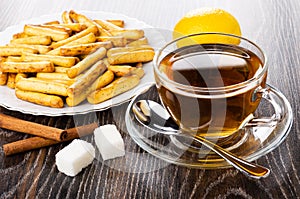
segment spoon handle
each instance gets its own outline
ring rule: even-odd
[[[195,135],[194,140],[204,145],[208,148],[210,149],[220,156],[225,160],[231,165],[240,171],[246,174],[247,176],[258,179],[262,177],[266,177],[269,175],[270,171],[269,169],[254,163],[249,162],[238,157],[232,153],[228,151],[225,150],[219,146],[200,136],[196,136]]]

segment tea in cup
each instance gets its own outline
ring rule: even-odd
[[[181,129],[208,138],[224,138],[233,134],[243,127],[253,118],[253,114],[257,108],[259,104],[266,85],[267,71],[266,58],[261,48],[254,43],[243,37],[220,33],[200,33],[182,37],[172,41],[159,50],[154,60],[154,72],[157,89],[162,103],[171,116],[174,121],[179,125]],[[211,36],[223,38],[219,40],[235,41],[235,44],[216,42],[213,41],[199,44],[195,41],[201,41],[201,37],[208,39]]]

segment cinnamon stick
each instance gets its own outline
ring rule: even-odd
[[[67,132],[64,130],[53,127],[48,126],[20,119],[0,113],[0,128],[3,128],[15,131],[33,135],[58,141],[61,141],[67,138]]]
[[[3,150],[6,156],[7,156],[28,151],[44,147],[49,146],[63,142],[68,141],[84,136],[88,135],[92,133],[93,133],[94,129],[98,127],[99,126],[95,123],[77,127],[69,129],[66,130],[67,134],[67,138],[61,141],[56,141],[56,140],[39,137],[38,136],[25,139],[6,144],[3,145]]]

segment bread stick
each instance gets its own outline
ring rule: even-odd
[[[122,30],[124,29],[120,27],[115,25],[112,23],[108,21],[97,19],[99,20],[94,20],[94,21],[105,29],[109,31],[118,30]]]
[[[98,42],[86,44],[80,44],[78,45],[61,47],[60,50],[60,55],[65,56],[70,56],[85,55],[89,54],[93,52],[98,49],[98,48],[103,47],[107,49],[113,48],[112,47],[112,42],[108,41],[104,42]]]
[[[34,78],[21,78],[16,84],[16,88],[20,89],[20,90],[36,92],[48,94],[58,95],[63,96],[67,96],[67,90],[68,86],[64,84],[52,81],[53,80],[49,80]]]
[[[93,84],[89,86],[84,90],[82,92],[76,93],[76,92],[72,95],[66,98],[66,102],[68,106],[75,106],[86,100],[87,96],[94,91],[103,87],[107,85],[112,82],[114,78],[114,74],[112,71],[108,70],[103,74],[101,75],[93,82]]]
[[[109,65],[108,68],[110,70],[117,76],[125,76],[134,74],[138,76],[140,78],[142,78],[143,77],[145,73],[143,68],[139,68],[133,67],[129,65]]]
[[[10,73],[8,74],[7,85],[8,87],[14,89],[16,84],[16,81],[15,81],[17,73]]]
[[[29,25],[27,23],[24,27],[24,33],[28,34],[29,35],[46,36],[50,36],[53,41],[58,41],[63,40],[69,37],[69,35],[68,33],[55,30],[54,30],[50,28],[42,27],[33,25]]]
[[[0,63],[0,70],[1,72],[20,73],[24,73],[29,72],[27,73],[46,72],[53,72],[54,70],[54,66],[52,62],[46,61],[38,61],[36,62],[4,62]]]
[[[118,47],[122,47],[126,46],[127,42],[127,39],[121,36],[98,36],[100,37],[96,37],[97,41],[101,42],[106,41],[111,41],[113,45],[113,46]]]
[[[13,39],[9,42],[12,44],[21,44],[38,45],[47,45],[51,44],[52,41],[50,36],[46,36],[47,35],[43,36],[33,36],[21,38],[15,39]]]
[[[133,46],[137,46],[148,45],[148,39],[145,37],[143,37],[143,38],[129,42],[127,45],[128,46],[132,47]]]
[[[109,19],[105,20],[121,28],[124,28],[124,24],[125,24],[124,20],[116,19]]]
[[[23,32],[21,32],[13,34],[13,39],[22,38],[29,37],[29,35],[27,35],[27,34]]]
[[[103,88],[97,90],[91,93],[87,98],[89,103],[93,104],[97,104],[112,98],[133,88],[138,85],[140,81],[139,77],[135,75],[130,75],[132,76],[127,76],[121,77],[115,80],[107,86]]]
[[[108,56],[108,62],[113,65],[116,64],[134,63],[139,62],[147,62],[152,60],[154,56],[155,52],[152,50],[139,50],[137,51],[125,52],[110,54],[112,55]]]
[[[54,21],[49,21],[42,24],[46,25],[54,25],[59,24],[61,23],[57,20],[52,20]]]
[[[52,45],[50,45],[54,48],[57,48],[64,45],[76,40],[78,40],[78,39],[90,34],[91,33],[96,34],[98,30],[96,26],[91,26],[86,29],[76,34],[75,34],[68,38],[64,40],[59,41]]]
[[[66,73],[69,68],[60,66],[55,66],[55,71],[53,72],[58,73]]]
[[[69,35],[73,34],[72,33],[72,30],[69,28],[65,26],[54,25],[46,24],[42,24],[40,25],[36,25],[36,26],[44,28],[48,28],[59,32],[66,33]]]
[[[69,78],[66,73],[61,73],[53,72],[51,73],[37,73],[36,76],[37,78],[44,79],[59,80],[73,80]],[[76,80],[75,78],[74,80]]]
[[[58,24],[55,26],[62,27],[66,27],[70,29],[74,32],[80,32],[88,28],[87,27],[85,24],[81,23],[61,23],[63,24]]]
[[[67,92],[69,97],[74,95],[74,93],[78,93],[83,92],[84,89],[88,89],[86,88],[91,85],[97,78],[99,76],[103,73],[104,73],[107,68],[105,64],[104,64],[102,60],[98,61],[92,66],[79,78],[78,78],[76,82],[69,87],[68,86]]]
[[[109,32],[114,36],[121,36],[129,40],[137,40],[143,37],[144,37],[144,31],[139,29],[125,29],[121,30],[113,30]]]
[[[22,57],[18,56],[8,56],[6,60],[4,61],[9,62],[23,62],[23,61]]]
[[[101,26],[86,16],[82,14],[77,13],[73,10],[72,9],[69,13],[70,18],[80,23],[83,23],[87,25],[87,26],[91,26],[95,25],[98,29],[99,33],[99,35],[108,36],[112,35],[111,34]]]
[[[56,65],[62,66],[65,67],[71,67],[75,65],[79,60],[77,57],[70,57],[54,55],[49,55],[31,54],[23,54],[22,57],[23,61],[49,61]]]
[[[150,50],[154,51],[154,50],[151,46],[147,45],[143,45],[141,46],[134,46],[120,47],[116,47],[108,50],[107,52],[107,56],[109,57],[116,53],[126,53],[135,51],[146,50]]]
[[[6,85],[7,81],[8,75],[7,73],[0,72],[0,85]]]
[[[18,98],[22,100],[37,104],[50,107],[57,108],[63,108],[64,104],[64,103],[61,97],[53,95],[50,95],[42,93],[35,92],[29,91],[25,91],[17,89],[16,89],[15,93],[17,97]]]
[[[63,12],[61,17],[64,24],[72,24],[73,22],[69,15],[69,12],[67,11],[65,11]]]
[[[17,82],[21,79],[23,78],[27,78],[29,76],[27,74],[23,73],[17,73],[16,77],[15,78],[15,82]]]
[[[38,53],[38,50],[28,47],[21,47],[5,46],[0,46],[0,56],[19,56],[23,54],[24,52],[31,53],[35,54]]]
[[[54,48],[52,48],[52,47],[44,45],[27,44],[26,44],[8,44],[8,46],[13,47],[22,47],[31,48],[37,50],[39,54],[45,54]]]
[[[79,62],[74,66],[70,68],[67,72],[68,76],[71,78],[73,78],[77,76],[83,72],[85,70],[91,66],[96,62],[101,59],[106,55],[106,50],[103,46],[93,53],[89,55],[81,61]]]

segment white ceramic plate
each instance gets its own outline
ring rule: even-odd
[[[14,90],[9,88],[6,86],[0,86],[0,105],[10,110],[12,110],[30,114],[39,115],[55,116],[68,115],[82,114],[87,113],[93,111],[99,111],[104,110],[116,105],[120,104],[129,100],[133,97],[133,90],[127,92],[115,97],[110,100],[101,103],[96,105],[92,105],[87,102],[86,101],[75,107],[68,107],[66,104],[64,108],[54,108],[46,107],[38,105],[17,99],[14,93]],[[145,23],[136,19],[125,16],[120,14],[103,12],[78,11],[76,12],[81,13],[93,19],[123,19],[125,22],[125,28],[130,28],[143,29],[148,40],[150,45],[156,49],[160,46],[162,46],[164,42],[158,32],[153,28]],[[56,13],[58,14],[46,15],[37,18],[33,18],[29,20],[24,21],[17,25],[8,28],[2,32],[0,32],[0,45],[6,45],[11,39],[13,34],[17,33],[22,31],[25,24],[39,24],[54,20],[59,20],[60,22],[61,13]],[[140,85],[154,81],[153,73],[152,68],[152,62],[144,64],[145,76],[141,80]]]

